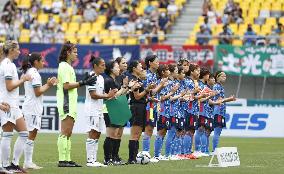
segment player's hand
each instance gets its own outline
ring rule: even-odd
[[[4,111],[5,112],[9,112],[10,110],[10,105],[7,103],[3,102],[1,103],[0,104],[0,109]]]
[[[234,95],[231,95],[230,98],[231,101],[236,101],[236,99]]]
[[[48,78],[47,81],[48,86],[53,86],[57,85],[58,81],[56,77],[50,77],[52,78]]]
[[[168,85],[168,78],[163,78],[161,81],[162,86],[165,87]]]
[[[171,92],[175,93],[178,89],[179,89],[180,85],[181,84],[177,83],[172,87]]]
[[[123,86],[127,86],[128,84],[128,82],[129,80],[127,75],[123,80]]]
[[[93,75],[89,75],[85,76],[85,78],[83,80],[79,81],[79,86],[82,86],[86,85],[91,86],[95,84],[97,80],[97,77],[94,73]]]
[[[193,90],[194,93],[198,93],[202,90],[199,88],[194,88],[194,92]]]
[[[119,89],[110,89],[109,93],[107,93],[107,97],[110,99],[114,98],[115,95],[118,90]]]

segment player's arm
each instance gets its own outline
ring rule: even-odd
[[[222,103],[231,102],[232,101],[236,101],[236,99],[234,95],[231,95],[230,97],[222,99]]]
[[[139,87],[140,89],[141,85],[142,84],[136,83],[133,88],[135,89],[133,90],[134,98],[137,100],[139,100],[143,97],[149,93],[154,86],[155,85],[150,83],[146,88],[146,89],[141,92],[139,92]]]
[[[9,112],[10,108],[10,105],[8,103],[2,102],[0,104],[0,109],[5,112]]]
[[[51,77],[50,79],[49,77],[46,84],[42,86],[34,87],[34,91],[37,98],[38,97],[42,95],[44,93],[51,87],[55,85],[56,85],[57,81],[58,80],[54,77]]]
[[[167,79],[165,78],[166,79],[162,79],[160,83],[159,82],[159,86],[158,84],[154,89],[151,90],[153,91],[151,91],[154,96],[155,94],[160,92],[167,84]]]
[[[24,74],[24,76],[23,74],[19,80],[14,80],[11,78],[5,77],[5,79],[6,89],[10,92],[12,91],[21,85],[26,81],[27,81],[31,80],[31,76],[29,75]]]
[[[114,97],[117,91],[117,89],[111,89],[110,88],[109,93],[99,94],[94,90],[89,91],[90,95],[92,99],[110,99]]]

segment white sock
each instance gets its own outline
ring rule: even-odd
[[[14,148],[13,158],[12,163],[15,165],[19,165],[19,161],[21,157],[24,150],[25,145],[28,137],[28,132],[26,131],[23,131],[19,132],[19,135],[15,143]]]
[[[2,150],[0,148],[0,169],[2,169]],[[1,145],[2,132],[0,130],[0,143]]]
[[[11,144],[11,140],[13,136],[13,132],[3,132],[1,143],[1,149],[2,155],[1,153],[2,161],[2,166],[4,167],[8,167],[10,164],[10,160]]]
[[[87,162],[93,162],[94,160],[94,148],[95,140],[93,139],[88,138],[86,141],[86,146],[87,158]]]
[[[97,161],[97,157],[98,145],[98,139],[95,139],[94,142],[95,142],[94,145],[94,161]]]
[[[33,140],[29,140],[29,138],[26,142],[25,147],[25,151],[24,149],[25,155],[25,162],[23,163],[27,164],[31,164],[32,162],[33,152],[34,146],[34,142]]]

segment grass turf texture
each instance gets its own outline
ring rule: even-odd
[[[199,165],[206,165],[209,163],[210,157],[203,157],[202,159],[194,160],[170,161],[162,161],[158,163],[145,165],[135,164],[137,165],[113,166],[105,168],[89,168],[85,166],[86,162],[86,158],[85,145],[86,135],[78,134],[72,135],[72,160],[73,160],[84,166],[81,168],[57,168],[57,162],[58,156],[56,143],[58,134],[42,134],[44,133],[38,135],[35,145],[34,162],[44,168],[40,170],[29,170],[29,173],[36,174],[51,174],[55,173],[66,174],[81,173],[79,174],[90,173],[97,173],[95,174],[104,173],[112,173],[116,174],[120,173],[127,174],[133,173],[138,174],[161,174],[188,173],[203,174],[207,173],[226,174],[231,174],[244,173],[251,174],[284,173],[284,140],[279,138],[227,138],[221,137],[220,145],[226,147],[230,147],[234,146],[238,147],[241,163],[241,167],[219,168],[213,168],[195,167]],[[121,157],[126,161],[128,157],[128,136],[123,136],[120,152]],[[105,137],[101,136],[99,143],[98,159],[101,163],[103,160],[103,142]],[[151,149],[153,151],[153,138],[152,136]],[[140,141],[140,151],[142,146]]]

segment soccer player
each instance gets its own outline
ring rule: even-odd
[[[214,113],[213,111],[214,117],[214,127],[213,146],[213,154],[218,145],[220,137],[223,127],[226,127],[225,115],[226,113],[226,102],[228,102],[235,101],[236,99],[234,95],[229,96],[231,97],[225,98],[225,90],[223,86],[226,80],[226,76],[225,72],[221,71],[217,71],[215,75],[216,84],[214,85],[213,90],[218,92],[218,94],[213,97],[213,101],[216,101],[221,99],[222,103],[223,104],[218,105],[214,105]]]
[[[186,87],[189,91],[188,95],[184,97],[186,97],[188,101],[187,104],[188,108],[185,111],[185,125],[184,146],[184,152],[187,157],[191,159],[195,159],[196,157],[195,155],[191,154],[191,153],[193,138],[195,131],[198,127],[197,122],[199,111],[198,103],[198,99],[202,98],[207,96],[205,94],[199,95],[198,96],[198,92],[200,92],[200,88],[199,90],[198,85],[197,79],[198,81],[200,73],[200,68],[198,65],[194,64],[190,64],[189,68],[188,75],[190,75],[187,82]]]
[[[30,54],[28,54],[22,62],[21,70],[22,70],[24,74],[31,76],[32,80],[24,82],[25,92],[25,98],[22,109],[29,133],[28,139],[25,145],[25,154],[24,169],[40,169],[42,168],[33,163],[32,159],[34,146],[34,141],[36,137],[38,131],[41,127],[41,115],[43,112],[43,101],[42,97],[45,92],[50,88],[55,85],[56,85],[57,81],[56,77],[48,78],[47,82],[44,86],[42,83],[41,77],[38,70],[43,68],[44,64],[42,57],[39,53],[34,52]]]
[[[159,66],[159,61],[157,56],[155,55],[150,55],[145,58],[145,62],[147,69],[147,73],[146,80],[142,83],[144,83],[144,87],[146,87],[151,83],[157,84],[156,85],[156,87],[152,90],[148,97],[148,100],[146,108],[147,112],[146,126],[143,138],[143,151],[145,151],[149,152],[150,150],[150,140],[153,133],[154,127],[156,127],[157,115],[157,105],[156,101],[151,100],[156,94],[158,92],[163,88],[165,83],[166,83],[167,79],[162,80],[158,85],[157,82],[158,80],[156,72]],[[157,162],[160,161],[154,158],[153,158],[152,157],[151,162]]]
[[[93,76],[88,76],[83,80],[76,82],[76,78],[74,69],[71,65],[73,61],[77,60],[77,50],[76,46],[69,41],[67,41],[62,47],[59,57],[58,78],[57,90],[56,94],[57,100],[57,106],[61,123],[61,131],[59,136],[57,142],[59,157],[58,167],[80,167],[82,166],[71,160],[71,138],[73,127],[77,117],[77,96],[78,98],[77,88],[83,86],[92,84],[96,82],[96,78]]]
[[[100,137],[101,132],[105,124],[104,122],[103,109],[103,99],[112,99],[115,95],[118,89],[109,89],[107,94],[104,90],[104,79],[101,74],[105,72],[105,62],[102,58],[98,57],[91,56],[90,62],[93,68],[89,75],[96,77],[97,80],[96,83],[88,84],[86,91],[85,108],[85,112],[87,119],[87,127],[88,137],[86,141],[87,162],[86,166],[91,167],[105,167],[107,166],[97,161],[98,141]]]
[[[105,159],[104,164],[107,165],[120,165],[125,164],[120,158],[118,154],[120,144],[120,140],[121,136],[117,134],[121,131],[119,129],[124,126],[112,124],[109,117],[108,113],[104,113],[104,118],[106,126],[106,130],[107,136],[105,140],[104,147],[104,151]],[[126,76],[123,80],[122,84],[120,84],[117,80],[118,75],[119,77],[120,71],[119,65],[117,61],[111,61],[106,63],[106,67],[104,79],[104,87],[105,93],[107,93],[112,89],[117,89],[118,91],[115,96],[116,97],[126,94],[128,91],[128,77]]]
[[[173,85],[173,83],[169,83],[158,93],[157,94],[157,100],[161,100],[158,103],[158,109],[157,107],[158,113],[157,126],[157,130],[158,132],[155,140],[154,151],[154,157],[158,159],[159,160],[169,160],[169,158],[161,155],[161,151],[163,144],[164,138],[167,132],[167,130],[169,130],[171,126],[170,121],[170,98],[176,91],[179,87],[178,85]],[[158,81],[159,84],[161,80],[165,78],[169,78],[170,73],[169,69],[167,65],[159,65],[157,72],[159,78]]]
[[[9,40],[5,42],[4,49],[4,53],[6,57],[1,61],[0,70],[0,101],[4,101],[8,103],[10,107],[10,112],[1,112],[1,121],[3,133],[1,143],[1,152],[2,164],[5,169],[12,172],[25,172],[19,165],[19,161],[24,149],[25,144],[28,136],[26,125],[22,112],[19,107],[19,86],[23,84],[26,81],[32,80],[29,75],[22,75],[20,79],[18,77],[17,69],[13,61],[13,60],[17,59],[20,53],[18,42],[13,40]],[[13,136],[13,131],[16,130],[19,134],[14,146],[13,159],[11,163],[10,162],[11,140]]]
[[[145,129],[146,117],[146,112],[147,94],[154,88],[154,84],[153,83],[149,83],[147,87],[145,89],[142,81],[146,79],[146,73],[147,72],[142,69],[142,64],[137,61],[131,61],[128,67],[129,74],[129,78],[130,82],[132,80],[136,82],[131,88],[129,95],[130,97],[130,108],[132,116],[130,120],[131,127],[130,134],[130,138],[128,146],[129,150],[129,155],[128,164],[135,164],[136,162],[136,158],[139,148],[139,140],[143,130]]]

